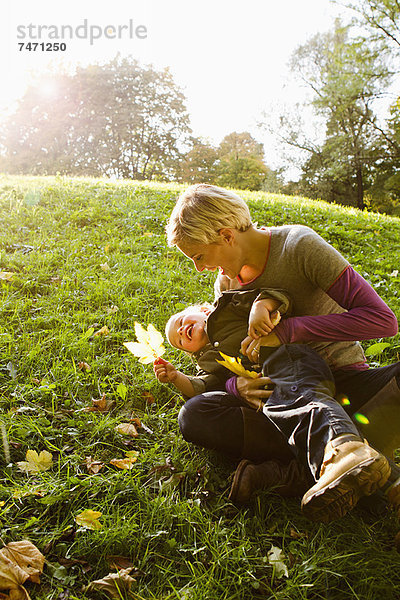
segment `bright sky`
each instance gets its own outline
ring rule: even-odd
[[[51,61],[55,68],[61,62],[70,66],[111,59],[118,51],[123,55],[130,54],[144,64],[152,63],[157,69],[169,66],[176,82],[182,87],[186,96],[194,134],[218,143],[229,132],[248,130],[261,142],[264,135],[255,127],[263,109],[300,98],[304,91],[287,82],[288,73],[287,62],[294,48],[316,33],[330,29],[335,17],[346,14],[344,9],[328,0],[203,0],[116,0],[106,3],[95,0],[69,0],[65,2],[50,0],[16,0],[2,3],[0,10],[0,29],[1,73],[0,110],[5,111],[22,94],[33,71],[45,70]],[[128,25],[131,18],[134,28],[143,24],[147,29],[147,39],[128,39],[127,30],[123,30],[124,39],[99,39],[92,43],[85,39],[65,39],[66,52],[18,51],[18,42],[31,40],[17,38],[17,26],[34,25],[37,36],[37,25],[71,25],[74,29],[86,20],[88,26],[108,26]],[[267,162],[273,166],[273,157],[269,157],[266,147]],[[31,41],[45,42],[49,39],[43,35],[42,39]]]

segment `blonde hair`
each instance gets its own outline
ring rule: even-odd
[[[219,231],[223,228],[231,228],[243,232],[250,228],[252,224],[250,213],[246,202],[233,192],[213,185],[205,184],[198,184],[189,187],[178,199],[169,219],[166,229],[169,246],[179,245],[183,242],[188,243],[208,244],[215,243],[219,238]]]
[[[171,340],[170,335],[170,329],[172,321],[177,318],[189,312],[202,312],[206,309],[211,309],[212,305],[206,302],[205,303],[199,304],[191,305],[187,307],[181,311],[172,315],[168,320],[165,326],[165,334],[168,341],[170,345],[191,355],[193,353],[174,345]]]

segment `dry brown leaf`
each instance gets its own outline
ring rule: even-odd
[[[92,582],[85,588],[85,591],[101,591],[107,594],[112,598],[119,599],[122,597],[120,592],[126,592],[130,590],[132,585],[136,580],[128,574],[132,571],[132,567],[126,569],[122,569],[117,573],[110,573],[103,578]]]
[[[304,538],[308,538],[308,533],[306,532],[299,532],[297,531],[293,528],[291,528],[290,531],[290,537],[296,540]]]
[[[91,369],[90,365],[88,363],[81,361],[79,362],[78,363],[78,368],[82,371],[90,371]]]
[[[86,465],[87,469],[90,474],[98,474],[103,467],[104,467],[104,463],[100,461],[98,461],[92,460],[92,456],[87,456],[86,459]]]
[[[42,573],[45,559],[39,550],[28,540],[24,540],[17,542],[11,542],[0,550],[0,589],[11,590],[8,596],[9,600],[30,600],[30,596],[23,586],[23,583],[28,580],[33,582],[40,583],[40,574]]]
[[[109,333],[110,332],[108,327],[106,325],[104,326],[93,334],[93,337],[102,336],[107,336]]]
[[[150,405],[154,404],[155,400],[154,395],[150,392],[148,391],[144,391],[143,393],[143,397],[145,400],[147,405]]]
[[[112,409],[113,404],[113,400],[111,400],[107,399],[105,393],[103,393],[102,398],[98,399],[96,399],[92,398],[92,401],[93,405],[84,409],[87,412],[107,412]]]
[[[4,558],[9,561],[14,562],[27,573],[30,580],[36,583],[40,583],[40,579],[39,577],[43,570],[45,558],[41,552],[28,540],[24,540],[17,542],[11,542],[4,547],[0,552],[0,560]]]
[[[115,427],[115,429],[118,433],[132,437],[138,437],[138,432],[134,424],[132,423],[121,423]]]
[[[111,569],[124,569],[133,568],[134,566],[131,559],[130,558],[118,555],[111,555],[106,557],[108,562]]]
[[[127,458],[119,459],[115,458],[110,460],[110,464],[117,467],[117,468],[125,470],[130,470],[134,467],[134,463],[137,461],[137,457],[125,457]]]
[[[133,413],[130,419],[130,422],[134,424],[137,428],[141,428],[142,426],[141,420],[137,417],[133,416],[135,415]]]

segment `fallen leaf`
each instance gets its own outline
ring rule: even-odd
[[[15,563],[28,574],[28,578],[35,583],[40,583],[40,574],[42,573],[45,559],[42,553],[28,540],[23,540],[18,542],[11,542],[2,549],[0,551],[0,560],[3,561],[3,559]]]
[[[134,424],[132,423],[121,423],[115,427],[115,429],[118,433],[132,437],[138,437],[138,432]]]
[[[154,395],[150,392],[148,391],[144,391],[143,393],[143,397],[145,400],[147,405],[150,405],[154,404],[155,400]]]
[[[110,573],[103,578],[92,582],[85,588],[85,591],[91,592],[92,591],[101,591],[107,594],[112,598],[118,599],[122,598],[121,592],[126,592],[130,590],[132,585],[136,580],[128,574],[132,571],[132,567],[119,570],[118,573]]]
[[[133,469],[134,465],[134,464],[137,460],[137,457],[125,457],[127,458],[119,459],[115,458],[110,460],[110,464],[117,467],[118,468],[124,470],[129,470]]]
[[[17,462],[19,469],[24,472],[31,473],[36,473],[43,472],[48,470],[52,467],[53,461],[52,454],[44,450],[39,454],[34,450],[28,450],[26,454],[26,461]]]
[[[98,474],[103,467],[104,467],[104,463],[100,461],[94,461],[91,456],[87,456],[86,459],[86,465],[87,469],[90,474]]]
[[[11,542],[0,550],[0,589],[10,590],[9,596],[4,596],[12,600],[29,600],[30,597],[22,584],[29,580],[40,584],[40,575],[42,572],[45,558],[37,548],[29,540],[24,540],[17,542]]]
[[[93,337],[102,336],[106,336],[110,333],[109,329],[106,325],[104,326],[94,333],[93,332]]]
[[[14,275],[14,272],[0,272],[0,280],[9,281],[11,281]]]
[[[79,362],[78,363],[78,368],[82,371],[90,371],[91,369],[90,365],[88,363],[81,361]]]
[[[99,530],[102,528],[102,524],[98,520],[102,515],[102,513],[98,511],[94,511],[89,509],[87,509],[75,517],[75,522],[79,525],[87,529],[95,530]]]
[[[106,557],[108,562],[111,569],[133,569],[134,566],[131,559],[123,556],[115,555],[111,555]]]
[[[293,528],[291,528],[290,531],[290,536],[291,538],[296,540],[304,538],[308,538],[308,533],[306,532],[301,533],[297,531]]]
[[[113,403],[114,405],[113,400],[111,400],[107,399],[105,393],[103,393],[102,398],[98,399],[96,399],[92,398],[92,401],[93,405],[84,409],[87,412],[107,412],[112,409]]]
[[[131,450],[129,451],[125,451],[125,455],[130,458],[134,458],[136,461],[139,455],[139,451],[135,450]]]
[[[118,306],[114,305],[112,305],[106,309],[107,314],[114,314],[119,310]]]
[[[165,348],[163,345],[163,337],[161,333],[157,331],[155,327],[151,324],[148,325],[147,330],[139,323],[135,321],[135,332],[138,342],[124,342],[124,346],[137,357],[142,364],[149,364],[164,354]]]
[[[273,566],[275,575],[278,579],[284,576],[289,577],[287,565],[283,561],[284,555],[283,551],[278,547],[272,546],[267,555],[268,560],[269,564]]]

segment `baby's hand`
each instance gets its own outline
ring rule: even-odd
[[[153,370],[158,381],[162,383],[172,383],[176,380],[178,373],[177,369],[170,363],[161,358],[157,358],[153,363]]]
[[[250,361],[256,364],[259,360],[260,346],[277,347],[281,345],[281,342],[276,334],[272,332],[266,336],[259,337],[258,339],[254,339],[250,336],[248,336],[242,341],[241,346],[241,353],[247,356]]]
[[[266,299],[254,302],[250,312],[248,334],[251,338],[256,339],[269,334],[272,330],[280,321],[280,313],[275,309],[270,300]]]

